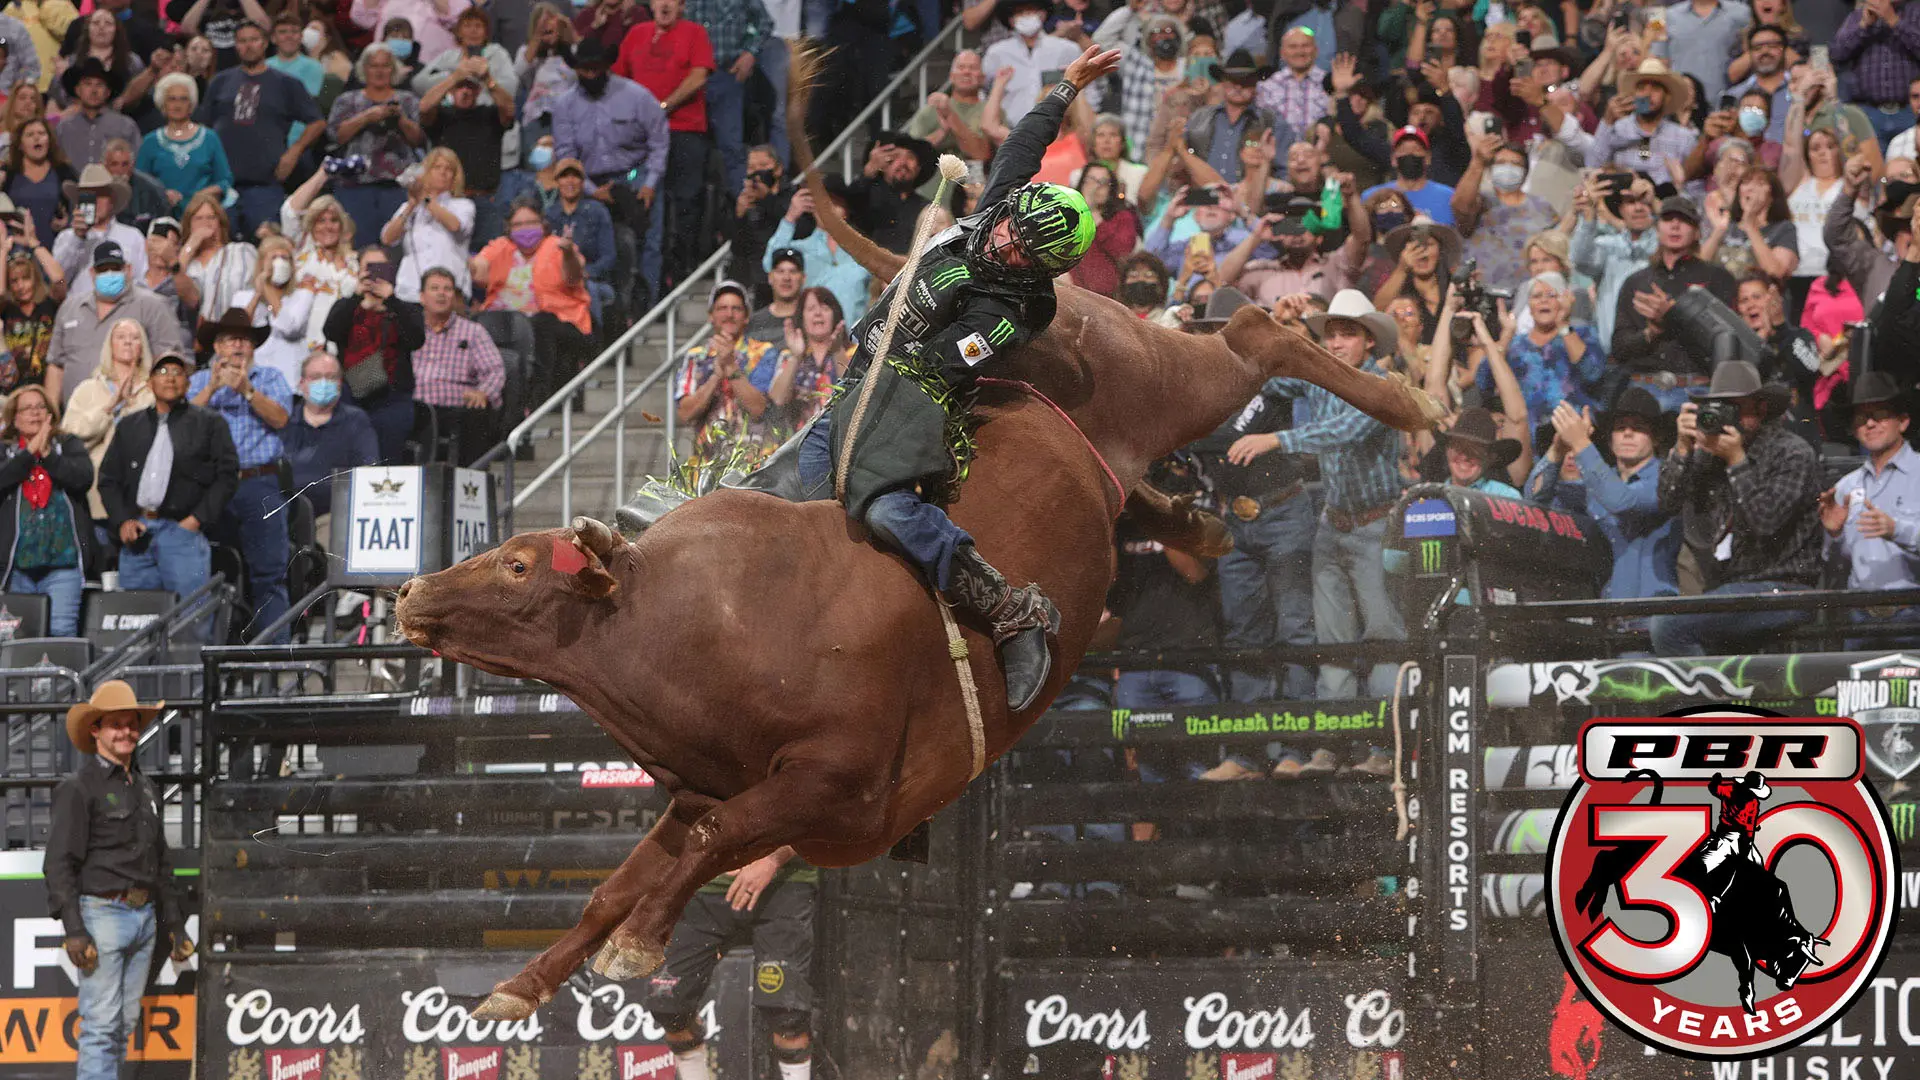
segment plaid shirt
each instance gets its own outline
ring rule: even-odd
[[[1309,422],[1278,434],[1279,452],[1317,454],[1325,484],[1328,508],[1357,514],[1389,504],[1399,497],[1402,487],[1399,471],[1400,438],[1398,432],[1328,390],[1300,379],[1274,378],[1267,381],[1261,394],[1269,398],[1304,397],[1309,407]],[[1370,356],[1360,370],[1378,376],[1384,372]]]
[[[725,71],[742,52],[753,52],[773,34],[773,22],[761,0],[686,0],[683,18],[702,26],[707,32],[716,63]]]
[[[1843,70],[1850,70],[1852,77],[1851,100],[1870,103],[1893,102],[1906,105],[1909,82],[1920,74],[1920,11],[1913,3],[1897,7],[1898,23],[1891,27],[1878,20],[1870,27],[1862,28],[1860,12],[1857,8],[1848,15],[1831,42],[1832,63]]]
[[[425,328],[425,343],[413,354],[412,363],[415,379],[414,400],[436,407],[465,408],[464,392],[477,387],[485,392],[492,407],[501,407],[505,365],[488,331],[473,321],[454,313],[444,328],[436,330],[428,323]]]
[[[231,388],[223,387],[212,392],[206,407],[226,420],[236,450],[238,469],[248,469],[275,462],[283,456],[283,447],[277,432],[265,424],[241,395]],[[248,373],[248,379],[255,390],[281,406],[285,410],[291,410],[293,395],[283,376],[274,369],[256,365]],[[190,399],[198,396],[210,381],[210,369],[202,369],[190,379],[188,394]]]
[[[1706,564],[1724,539],[1731,539],[1731,557],[1714,577],[1721,583],[1764,581],[1816,586],[1821,572],[1824,542],[1815,499],[1824,486],[1821,462],[1811,445],[1776,420],[1765,423],[1746,450],[1747,460],[1730,471],[1720,459],[1700,449],[1688,456],[1670,454],[1659,476],[1659,505],[1664,512],[1681,515],[1686,542]]]
[[[1663,118],[1653,135],[1648,137],[1640,130],[1634,117],[1627,116],[1611,124],[1601,124],[1586,151],[1587,168],[1611,167],[1648,174],[1655,184],[1672,183],[1666,160],[1684,161],[1699,137],[1697,132],[1668,118]]]
[[[1166,90],[1184,81],[1184,72],[1179,66],[1164,76],[1158,73],[1153,62],[1141,48],[1127,48],[1123,53],[1119,69],[1122,91],[1119,111],[1132,152],[1136,159],[1144,160],[1155,114]]]
[[[1331,98],[1322,85],[1328,73],[1315,66],[1303,76],[1296,76],[1286,68],[1260,83],[1256,91],[1255,105],[1283,119],[1301,137],[1312,129],[1314,122],[1333,113]],[[1285,153],[1285,147],[1278,147],[1278,152]]]

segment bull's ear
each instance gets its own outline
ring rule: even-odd
[[[597,556],[575,536],[571,540],[555,537],[552,544],[552,564],[554,569],[572,579],[574,588],[590,598],[601,599],[611,595],[617,588],[617,581]]]
[[[615,577],[602,565],[595,561],[574,575],[575,587],[583,594],[592,599],[605,599],[617,591],[618,583]]]

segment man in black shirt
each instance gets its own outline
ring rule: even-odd
[[[1658,246],[1650,265],[1632,274],[1622,284],[1610,354],[1613,361],[1627,368],[1632,382],[1645,386],[1665,411],[1676,411],[1687,401],[1689,393],[1709,385],[1711,357],[1691,355],[1664,324],[1664,319],[1684,289],[1706,288],[1731,309],[1737,303],[1733,277],[1721,266],[1699,260],[1700,212],[1691,199],[1676,195],[1661,202],[1657,227]]]
[[[55,789],[44,871],[52,915],[63,922],[66,954],[79,973],[77,1011],[79,1015],[78,1080],[112,1080],[116,1075],[135,1025],[158,931],[166,931],[174,961],[183,962],[194,953],[173,888],[173,870],[167,850],[156,788],[132,760],[140,731],[163,706],[139,704],[129,684],[115,679],[101,684],[88,703],[74,705],[67,714],[67,733],[83,756],[77,769]]]
[[[938,157],[929,142],[899,133],[881,133],[871,150],[861,177],[847,185],[847,216],[855,227],[887,249],[904,255],[910,250],[918,215],[928,202],[916,191],[935,175]]]
[[[472,248],[476,251],[503,232],[500,210],[493,199],[500,185],[502,141],[514,122],[514,96],[492,78],[483,61],[459,65],[426,93],[420,104],[421,123],[436,144],[454,150],[464,166],[466,191],[477,207]]]

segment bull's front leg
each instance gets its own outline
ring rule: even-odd
[[[636,905],[647,882],[664,876],[680,853],[690,825],[698,819],[699,811],[711,806],[711,800],[700,800],[694,805],[677,796],[648,833],[608,879],[595,888],[577,925],[526,965],[520,973],[498,984],[488,998],[471,1014],[477,1019],[519,1020],[530,1015],[552,998],[560,986]]]

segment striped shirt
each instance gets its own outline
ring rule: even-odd
[[[236,391],[228,387],[222,387],[212,392],[206,407],[226,420],[237,453],[238,469],[248,469],[275,462],[283,456],[283,446],[275,429],[268,427],[254,412],[251,405]],[[254,389],[286,410],[291,410],[293,396],[289,385],[276,369],[256,364],[248,371],[248,379]],[[210,369],[202,369],[190,379],[188,398],[197,397],[210,381]]]
[[[1831,42],[1832,63],[1851,75],[1852,89],[1849,100],[1873,104],[1887,102],[1906,104],[1909,82],[1920,74],[1920,63],[1914,58],[1920,55],[1920,10],[1910,3],[1894,8],[1899,20],[1892,28],[1878,20],[1870,27],[1863,27],[1860,9],[1850,12]]]
[[[1136,159],[1144,160],[1155,114],[1166,92],[1184,81],[1184,70],[1178,65],[1165,74],[1160,73],[1142,48],[1130,48],[1123,53],[1120,65],[1121,91],[1119,112],[1132,153]]]
[[[1260,83],[1256,91],[1255,105],[1283,119],[1297,133],[1310,132],[1315,121],[1333,114],[1331,99],[1323,84],[1328,73],[1315,66],[1299,77],[1286,68]],[[1286,146],[1276,147],[1276,153],[1285,154]]]
[[[501,407],[504,381],[504,365],[495,343],[487,331],[476,322],[456,314],[450,316],[446,326],[437,331],[427,322],[424,343],[413,355],[412,362],[415,379],[414,400],[438,407],[457,408],[466,407],[464,392],[476,388],[485,392],[492,407]]]
[[[1280,452],[1318,455],[1329,508],[1355,514],[1383,507],[1399,497],[1402,487],[1398,464],[1401,441],[1398,432],[1326,389],[1300,379],[1276,378],[1267,381],[1262,395],[1279,398],[1303,397],[1308,405],[1308,422],[1278,434]],[[1371,356],[1359,369],[1377,377],[1384,373]]]

